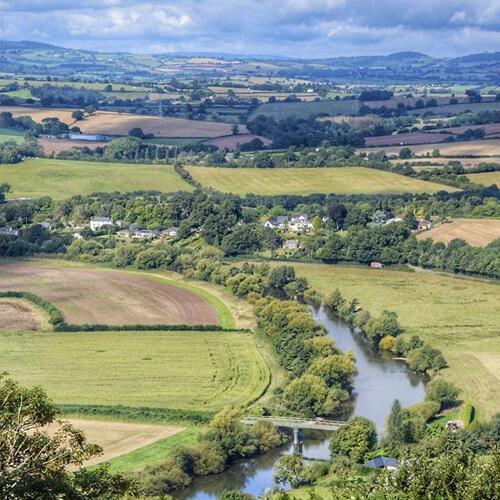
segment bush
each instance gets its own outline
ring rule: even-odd
[[[29,292],[5,291],[0,293],[0,297],[9,298],[18,298],[26,300],[35,304],[42,308],[49,316],[49,321],[52,325],[57,326],[65,323],[64,317],[60,311],[52,304],[46,301],[40,297],[36,295]]]
[[[458,389],[451,383],[440,379],[435,379],[428,383],[426,389],[426,401],[433,401],[440,404],[440,410],[454,406],[457,401],[457,397],[459,393]]]
[[[366,458],[369,453],[375,449],[377,441],[377,434],[375,426],[371,421],[363,417],[354,417],[348,421],[348,423],[333,434],[330,443],[330,452],[332,459],[338,455],[345,456],[358,463],[362,463]]]
[[[379,344],[379,348],[383,350],[393,350],[395,343],[395,338],[391,335],[387,335],[380,340]]]
[[[418,403],[408,408],[411,412],[418,414],[423,417],[426,422],[432,418],[439,412],[440,408],[440,404],[434,401],[423,401],[425,402]]]

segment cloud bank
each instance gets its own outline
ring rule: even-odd
[[[439,56],[449,55],[454,56],[475,52],[500,50],[500,2],[496,0],[365,0],[217,0],[174,0],[170,1],[114,0],[82,0],[75,2],[56,0],[0,0],[0,39],[33,40],[73,47],[105,51],[160,52],[219,52],[306,57],[327,57],[387,53],[403,50],[416,50]]]

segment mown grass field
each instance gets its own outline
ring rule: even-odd
[[[467,175],[471,182],[488,186],[495,184],[500,187],[500,170],[495,172],[488,172],[472,174]]]
[[[222,192],[230,192],[240,195],[250,193],[264,195],[277,195],[288,194],[305,195],[315,193],[353,194],[358,193],[372,194],[387,193],[418,193],[423,192],[432,193],[440,191],[457,191],[449,186],[414,179],[389,172],[362,167],[322,168],[291,168],[269,169],[247,168],[187,167],[194,179],[206,187],[210,187]]]
[[[470,245],[480,247],[486,245],[500,237],[500,220],[494,219],[455,219],[449,223],[441,224],[434,227],[427,231],[419,233],[417,237],[419,239],[431,238],[437,241],[441,241],[447,244],[452,240],[458,238],[467,241]]]
[[[500,314],[498,306],[500,302],[500,287],[498,283],[451,276],[428,271],[418,272],[406,272],[387,269],[377,270],[361,267],[293,263],[300,276],[306,276],[313,287],[325,295],[338,288],[346,298],[356,297],[365,308],[375,315],[386,309],[396,312],[407,335],[417,334],[442,351],[450,366],[441,374],[462,389],[461,398],[472,401],[483,415],[490,416],[500,410]]]
[[[0,183],[8,183],[11,187],[10,198],[25,197],[34,198],[49,196],[57,200],[65,199],[78,194],[86,195],[95,192],[129,192],[143,190],[150,190],[167,192],[190,191],[194,189],[177,175],[172,166],[137,165],[127,164],[71,161],[46,159],[35,159],[12,165],[3,165],[0,169]]]
[[[269,384],[269,371],[257,347],[251,334],[224,332],[128,332],[61,333],[37,332],[0,332],[0,366],[22,385],[42,385],[55,403],[162,408],[216,412],[228,404],[242,405],[259,397]]]

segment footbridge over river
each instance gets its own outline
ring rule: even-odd
[[[303,433],[304,429],[308,429],[324,431],[336,431],[347,424],[346,422],[329,420],[320,418],[312,419],[290,417],[270,416],[261,416],[257,417],[246,417],[241,420],[242,423],[248,425],[254,425],[260,421],[267,421],[273,423],[276,427],[293,429],[294,445],[300,445],[303,440]]]

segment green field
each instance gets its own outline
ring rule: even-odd
[[[471,182],[488,186],[495,184],[500,187],[500,170],[495,172],[488,172],[472,174],[467,175]]]
[[[331,100],[333,101],[285,103],[276,103],[262,104],[253,111],[249,117],[249,122],[260,115],[264,115],[272,117],[277,121],[285,119],[292,116],[299,118],[308,118],[312,115],[316,115],[321,113],[325,113],[329,115],[334,115],[343,114],[354,115],[358,113],[361,103],[356,100]]]
[[[489,101],[491,102],[469,103],[464,103],[421,108],[407,111],[408,114],[416,114],[421,115],[427,113],[432,113],[440,115],[452,115],[466,112],[467,111],[475,112],[486,111],[496,111],[500,110],[500,101]]]
[[[144,407],[216,412],[227,405],[248,403],[259,397],[267,387],[270,375],[266,364],[257,348],[252,335],[247,333],[209,332],[130,332],[61,333],[35,332],[0,332],[0,366],[22,385],[41,385],[56,404],[69,404]]]
[[[198,167],[187,167],[194,179],[205,186],[210,187],[222,192],[230,192],[240,195],[250,193],[262,195],[306,195],[316,193],[354,194],[359,193],[369,194],[400,193],[418,193],[422,192],[433,193],[440,191],[457,191],[449,186],[414,179],[389,172],[362,167],[320,168],[281,168],[277,169]]]
[[[190,191],[194,189],[177,175],[172,166],[163,166],[111,163],[87,162],[44,159],[37,160],[33,159],[14,165],[1,165],[0,170],[0,183],[7,183],[11,185],[10,197],[22,197],[36,198],[49,195],[55,199],[65,199],[78,194],[84,195],[96,192],[127,192],[143,190],[150,190],[168,192],[173,192],[181,190]]]
[[[364,308],[376,314],[385,309],[395,311],[408,335],[417,334],[442,351],[450,366],[442,374],[462,389],[461,398],[472,401],[483,413],[490,416],[500,410],[500,323],[499,319],[500,287],[498,283],[481,281],[426,271],[422,272],[406,272],[387,269],[373,270],[368,268],[317,264],[294,264],[300,275],[307,277],[313,287],[326,295],[338,287],[346,298],[356,297]]]
[[[4,142],[10,141],[12,140],[19,144],[23,142],[24,138],[24,136],[22,132],[12,129],[8,128],[0,127],[0,144]]]

